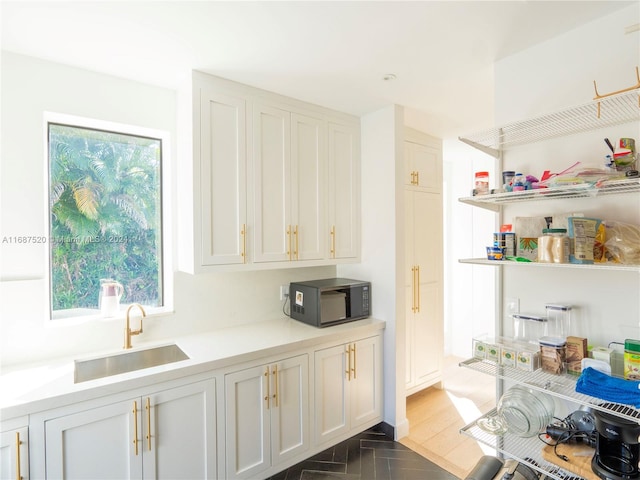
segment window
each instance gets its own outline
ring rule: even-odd
[[[101,284],[107,281],[122,284],[121,300],[123,304],[138,303],[151,307],[163,307],[162,182],[163,139],[137,135],[127,131],[111,131],[66,124],[48,122],[50,244],[50,304],[52,319],[100,314],[101,292]],[[110,289],[110,295],[121,290]]]

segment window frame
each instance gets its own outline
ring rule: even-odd
[[[43,120],[45,178],[45,210],[45,230],[49,237],[51,230],[50,187],[49,124],[56,124],[80,128],[91,129],[156,139],[161,142],[160,185],[161,190],[160,215],[162,225],[160,234],[162,235],[161,252],[162,306],[144,306],[147,316],[161,315],[173,312],[174,298],[173,278],[174,266],[174,246],[172,190],[172,164],[171,159],[172,147],[169,131],[73,115],[51,112],[44,112]],[[52,271],[51,238],[48,238],[46,253],[45,290],[46,326],[65,326],[94,321],[105,321],[124,320],[127,311],[123,307],[115,317],[103,318],[98,309],[95,314],[80,313],[81,309],[58,310],[57,312],[69,312],[66,315],[62,313],[56,314],[52,309]]]

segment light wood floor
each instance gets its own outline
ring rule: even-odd
[[[400,440],[400,442],[463,480],[481,456],[488,454],[492,455],[496,453],[488,447],[460,433],[459,429],[495,407],[495,378],[457,366],[461,359],[451,357],[446,359],[443,374],[443,389],[430,387],[407,398],[407,415],[411,431],[408,436]]]

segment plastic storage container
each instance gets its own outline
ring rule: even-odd
[[[540,339],[540,358],[541,368],[549,373],[558,374],[564,373],[566,370],[566,339],[557,337],[546,336]]]
[[[547,318],[547,328],[546,335],[553,337],[565,338],[570,334],[571,322],[571,313],[572,307],[568,305],[554,304],[546,304],[545,306]]]
[[[512,314],[514,337],[516,341],[531,343],[537,345],[539,341],[539,339],[547,335],[547,320],[544,316],[516,313],[518,314]]]

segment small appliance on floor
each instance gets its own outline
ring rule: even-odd
[[[592,461],[592,470],[601,478],[605,480],[633,480],[640,479],[639,463],[640,459],[640,423],[618,417],[596,409],[594,413],[596,432],[596,451]]]

